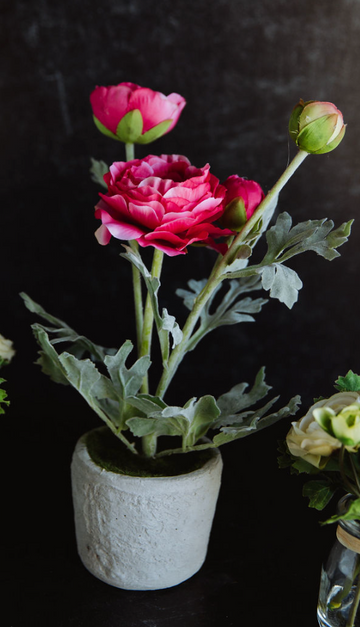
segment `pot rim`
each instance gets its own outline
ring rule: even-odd
[[[104,427],[98,427],[83,434],[78,440],[76,444],[73,456],[73,462],[76,455],[92,472],[96,474],[118,482],[120,481],[129,482],[134,481],[138,484],[141,481],[147,482],[152,481],[158,483],[172,483],[182,481],[186,481],[187,478],[192,480],[212,471],[219,465],[223,465],[221,453],[218,448],[213,448],[209,449],[211,456],[201,467],[189,472],[171,476],[145,476],[129,475],[121,473],[117,473],[102,467],[92,460],[89,454],[85,440],[88,434]]]

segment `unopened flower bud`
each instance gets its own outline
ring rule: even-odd
[[[323,154],[331,151],[337,147],[344,137],[346,127],[343,120],[343,115],[332,103],[316,101],[306,101],[300,100],[293,110],[289,123],[289,129],[290,135],[300,149],[311,154]]]
[[[227,192],[224,201],[225,209],[220,221],[222,226],[235,232],[241,230],[243,226],[253,214],[255,210],[264,198],[264,194],[259,184],[253,181],[242,178],[237,175],[231,175],[222,185],[226,188]]]

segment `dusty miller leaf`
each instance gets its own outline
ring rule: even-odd
[[[296,272],[286,266],[276,263],[264,267],[261,273],[262,284],[264,289],[270,292],[270,296],[277,299],[291,309],[298,298],[298,292],[302,287],[302,282]]]
[[[298,291],[302,285],[301,281],[294,271],[280,264],[296,255],[308,251],[313,251],[330,261],[339,255],[336,249],[348,240],[351,228],[352,221],[342,224],[338,229],[333,229],[334,225],[331,220],[309,220],[292,227],[292,217],[285,211],[278,216],[276,224],[267,231],[266,236],[268,249],[262,261],[257,265],[241,267],[241,260],[236,260],[224,270],[224,278],[231,279],[258,274],[262,276],[263,285],[264,289],[270,289],[270,296],[278,299],[291,308],[298,298]]]
[[[219,415],[219,409],[216,404],[215,399],[211,396],[205,396],[196,401],[195,397],[188,401],[184,407],[170,406],[161,407],[162,401],[154,397],[147,396],[129,399],[129,402],[146,414],[146,417],[134,417],[127,420],[127,424],[134,435],[139,437],[152,434],[159,436],[161,435],[178,436],[182,438],[184,449],[195,444],[196,441],[203,436],[214,423]]]
[[[101,160],[99,161],[91,157],[91,164],[92,164],[90,168],[91,180],[105,188],[107,191],[108,187],[103,178],[104,174],[109,173],[109,168],[105,162]]]
[[[124,245],[126,252],[120,255],[131,262],[140,272],[143,277],[149,294],[151,299],[155,323],[157,328],[162,351],[163,361],[166,364],[169,354],[168,345],[168,341],[169,332],[172,336],[173,342],[173,346],[179,344],[182,338],[182,332],[174,317],[169,315],[166,309],[163,309],[162,315],[160,315],[157,293],[160,287],[160,282],[158,278],[152,277],[142,260],[139,254],[133,250],[128,246]]]
[[[51,324],[51,327],[40,325],[36,326],[41,327],[46,333],[56,335],[51,341],[52,345],[63,343],[68,343],[72,346],[67,351],[80,358],[87,352],[96,360],[103,361],[106,355],[114,352],[114,349],[107,349],[92,342],[84,336],[80,335],[60,319],[53,316],[45,311],[43,307],[34,301],[25,293],[19,294],[23,298],[26,308]]]
[[[144,356],[140,358],[132,365],[129,370],[126,366],[126,361],[133,348],[132,342],[128,339],[114,356],[106,356],[104,361],[115,389],[117,390],[119,396],[124,400],[128,397],[136,394],[139,390],[143,382],[145,376],[151,364],[149,356]]]
[[[256,431],[258,431],[274,424],[281,419],[295,414],[298,409],[300,402],[300,397],[295,395],[286,406],[277,411],[263,417],[262,416],[267,410],[278,398],[274,399],[261,409],[248,414],[246,418],[243,418],[242,422],[236,426],[226,427],[222,427],[220,433],[214,437],[213,442],[217,446],[245,437]]]
[[[220,283],[215,289],[203,309],[200,316],[200,325],[188,342],[187,347],[187,351],[193,350],[197,345],[201,339],[211,331],[221,326],[236,324],[240,322],[251,322],[255,320],[251,314],[258,313],[267,301],[266,299],[253,299],[249,297],[239,298],[245,293],[261,289],[261,283],[258,276],[230,281],[227,291],[222,300],[213,313],[210,310],[222,286]],[[188,285],[192,291],[181,289],[176,292],[183,300],[185,305],[190,309],[193,307],[194,300],[199,295],[207,280],[199,281],[190,280]]]

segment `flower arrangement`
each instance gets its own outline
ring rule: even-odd
[[[296,412],[300,400],[297,395],[276,412],[272,408],[277,398],[262,402],[269,390],[262,368],[250,390],[247,383],[240,383],[216,399],[211,395],[189,399],[183,407],[167,405],[164,397],[182,359],[210,332],[220,326],[252,321],[268,300],[261,297],[251,298],[253,292],[263,290],[290,308],[296,303],[302,283],[296,272],[285,263],[294,256],[312,250],[329,261],[340,255],[337,250],[350,235],[351,221],[336,228],[331,220],[308,220],[293,226],[291,216],[285,212],[278,215],[275,224],[269,226],[276,208],[279,192],[309,153],[320,154],[333,150],[343,138],[345,131],[342,113],[331,103],[311,101],[298,103],[290,117],[289,132],[300,150],[266,196],[257,182],[233,174],[221,183],[207,165],[196,167],[183,155],[150,154],[142,159],[135,158],[134,144],[147,144],[168,133],[177,123],[185,103],[184,97],[173,93],[168,96],[128,82],[115,86],[95,88],[90,98],[96,127],[105,135],[125,144],[126,160],[113,163],[109,168],[103,161],[92,160],[91,178],[104,188],[95,209],[95,217],[102,222],[95,235],[100,245],[107,245],[113,238],[123,242],[121,257],[132,265],[137,342],[137,356],[128,364],[134,343],[127,339],[118,350],[96,345],[23,294],[26,306],[47,323],[35,323],[32,328],[41,349],[38,362],[52,380],[75,387],[111,431],[134,456],[158,459],[172,454],[206,450],[242,438]],[[194,255],[216,255],[209,277],[199,281],[191,280],[176,293],[190,313],[182,329],[173,315],[160,306],[160,278],[164,258],[187,254],[192,246]],[[162,372],[156,389],[149,389],[148,377],[154,328],[157,334],[162,360]],[[251,264],[253,250],[260,237],[266,233],[267,250],[261,262]],[[140,253],[143,247],[153,247],[152,268],[147,268]],[[161,436],[170,436],[175,445],[163,446]]]
[[[309,506],[321,511],[326,507],[336,493],[341,490],[354,496],[347,511],[326,520],[324,524],[345,520],[360,520],[360,460],[359,456],[360,444],[360,377],[350,370],[346,376],[340,376],[334,384],[338,392],[328,398],[322,398],[316,401],[302,418],[293,423],[287,436],[285,445],[280,446],[282,454],[279,458],[279,467],[291,467],[294,472],[311,474],[312,479],[304,485],[303,494],[309,498]]]
[[[345,376],[340,376],[335,383],[336,393],[329,398],[322,398],[316,401],[301,419],[293,423],[284,443],[280,445],[279,467],[291,467],[292,472],[309,474],[312,478],[304,484],[303,495],[309,498],[309,506],[321,511],[326,507],[337,492],[342,492],[343,496],[338,505],[338,512],[325,520],[322,524],[340,523],[337,530],[337,541],[322,572],[318,609],[319,625],[343,625],[347,627],[354,627],[360,602],[360,404],[360,377],[350,370]]]

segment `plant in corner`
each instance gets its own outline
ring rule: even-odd
[[[293,423],[284,443],[280,445],[279,467],[290,467],[292,472],[309,474],[312,478],[304,484],[303,495],[309,498],[309,506],[321,511],[327,506],[337,492],[341,491],[343,495],[338,504],[338,513],[325,520],[322,524],[337,523],[336,542],[322,569],[318,606],[318,621],[321,627],[355,627],[360,621],[359,605],[360,601],[360,408],[360,377],[350,370],[345,377],[341,375],[335,383],[336,393],[329,398],[319,398],[301,419]]]
[[[142,159],[134,158],[134,144],[148,144],[173,129],[186,102],[179,94],[164,95],[128,82],[113,87],[97,87],[90,96],[96,126],[106,135],[125,144],[126,160],[107,166],[104,162],[92,160],[92,179],[104,187],[94,215],[102,222],[95,235],[100,244],[107,245],[112,238],[123,241],[121,257],[132,265],[138,355],[128,338],[118,350],[97,346],[23,294],[26,306],[45,321],[31,327],[41,348],[38,364],[54,381],[74,386],[107,426],[85,436],[78,445],[73,458],[73,487],[78,548],[86,568],[108,583],[126,588],[151,589],[174,585],[197,572],[204,559],[222,471],[218,446],[248,436],[297,411],[300,398],[295,396],[281,409],[273,410],[277,398],[264,401],[269,389],[261,368],[252,386],[242,382],[216,399],[211,395],[189,399],[182,407],[167,404],[165,395],[181,361],[209,332],[221,326],[251,321],[268,300],[251,294],[262,289],[291,308],[297,300],[302,281],[286,262],[299,253],[313,251],[330,261],[339,255],[337,250],[350,235],[351,221],[336,228],[331,220],[308,220],[293,226],[291,216],[284,211],[270,227],[280,191],[309,153],[322,154],[334,149],[346,133],[341,112],[331,103],[300,101],[291,114],[289,129],[299,151],[266,197],[258,183],[232,174],[221,184],[208,166],[194,167],[184,155],[149,155]],[[199,281],[191,280],[176,293],[189,313],[183,328],[160,303],[160,279],[164,258],[187,254],[190,246],[196,246],[195,255],[216,255],[209,277]],[[148,375],[151,364],[152,339],[156,331],[163,368],[156,389],[149,389]],[[83,513],[98,505],[102,510],[102,520],[113,526],[116,542],[109,543],[93,525],[96,515]],[[125,541],[122,529],[128,526],[128,512],[143,503],[145,511],[131,524],[136,533]],[[253,248],[264,233],[268,249],[260,263],[251,263]],[[153,247],[152,268],[146,267],[140,249]],[[150,526],[163,534],[151,549],[147,539]],[[174,516],[170,503],[179,512],[179,503],[174,496],[179,489],[186,513]],[[126,481],[121,494],[132,494],[126,508],[119,495],[118,481]],[[213,480],[204,488],[198,482],[207,468]],[[170,563],[166,562],[165,531],[172,547]],[[150,478],[155,478],[157,496],[150,492]],[[185,477],[190,481],[190,488],[178,487]],[[204,511],[208,511],[210,522],[204,523]],[[168,514],[158,511],[161,502]],[[194,537],[189,527],[191,521],[195,528]],[[120,555],[116,554],[114,545],[120,546]],[[210,505],[205,504],[205,496],[210,496]]]

